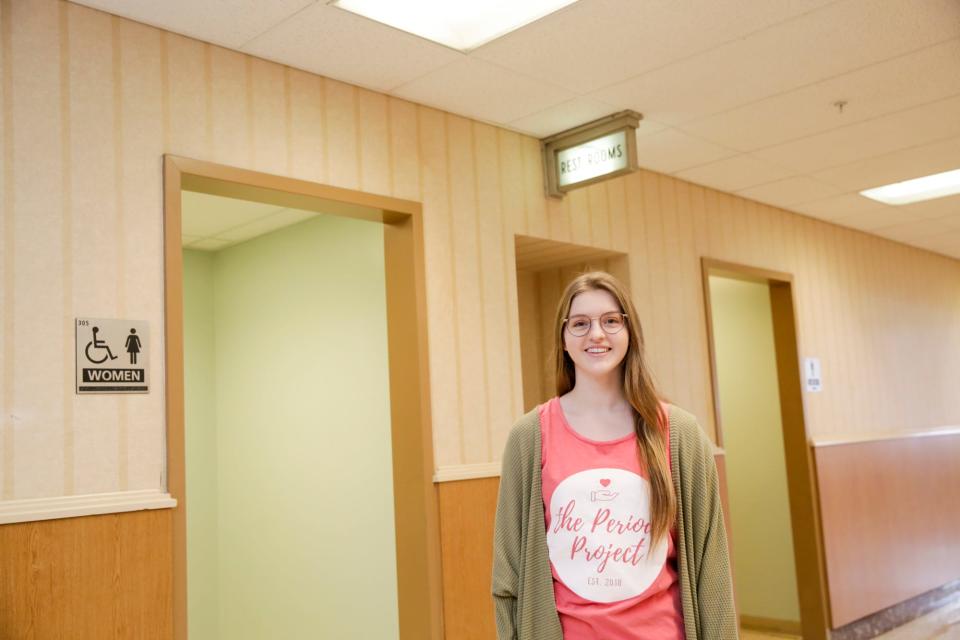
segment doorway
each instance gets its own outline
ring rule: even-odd
[[[418,204],[168,156],[165,160],[168,445],[169,491],[179,502],[174,514],[174,624],[176,638],[349,637],[440,638],[439,551],[429,423],[420,216]],[[208,206],[201,223],[192,218],[184,227],[184,211],[199,202]],[[222,228],[206,238],[182,239],[183,233]],[[234,245],[217,247],[245,230],[247,236]],[[180,243],[219,251],[181,251]],[[378,616],[362,614],[373,606]]]
[[[792,291],[791,275],[705,259],[703,269],[718,445],[724,449],[725,457],[735,595],[742,628],[754,631],[814,639],[826,638],[827,625],[823,564],[810,451],[804,424]]]
[[[628,256],[623,253],[580,245],[518,235],[515,240],[518,316],[521,340],[521,367],[523,387],[523,407],[526,412],[555,396],[555,371],[553,335],[553,324],[557,306],[565,288],[577,275],[596,270],[605,271],[615,276],[629,288],[630,284]]]

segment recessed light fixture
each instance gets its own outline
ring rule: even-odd
[[[577,0],[335,0],[327,3],[379,22],[464,52],[469,51],[571,4]]]
[[[957,169],[866,190],[859,192],[864,196],[891,205],[902,205],[956,194],[960,194],[960,169]]]

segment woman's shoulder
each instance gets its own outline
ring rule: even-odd
[[[539,406],[524,415],[515,422],[510,431],[505,445],[502,460],[501,483],[505,478],[518,477],[528,475],[534,467],[539,467],[540,449],[541,442],[540,429]]]
[[[676,428],[683,431],[687,431],[694,427],[699,428],[696,417],[688,411],[674,404],[664,401],[661,405],[666,407],[668,412],[671,429]]]
[[[669,420],[671,439],[676,438],[677,445],[683,448],[688,449],[692,447],[711,449],[712,447],[706,434],[701,427],[695,415],[680,407],[669,404]]]
[[[533,443],[540,438],[540,405],[539,405],[522,416],[514,423],[510,431],[508,441],[518,444],[525,443]]]

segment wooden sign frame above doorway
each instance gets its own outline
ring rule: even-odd
[[[393,466],[394,503],[397,555],[399,626],[401,639],[442,640],[440,543],[436,488],[432,482],[433,466],[427,339],[422,209],[419,203],[169,155],[164,159],[164,237],[167,491],[178,501],[173,513],[173,623],[175,640],[187,640],[186,549],[186,481],[185,477],[183,351],[183,264],[181,242],[181,189],[190,190],[383,223]]]

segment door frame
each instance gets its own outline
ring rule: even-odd
[[[829,606],[816,474],[811,441],[806,430],[803,407],[802,382],[797,338],[792,274],[702,257],[701,262],[710,363],[712,392],[718,446],[723,447],[723,431],[719,397],[709,277],[713,275],[768,285],[770,291],[779,393],[795,564],[801,618],[802,636],[805,640],[827,640],[829,631]]]
[[[433,455],[430,404],[422,210],[420,203],[165,154],[163,159],[164,189],[164,229],[166,424],[166,486],[178,503],[173,512],[173,622],[175,640],[187,640],[186,489],[184,436],[183,325],[183,267],[181,233],[181,190],[188,190],[383,223],[393,470],[393,481],[400,639],[442,639],[442,598],[437,490],[433,482]]]

